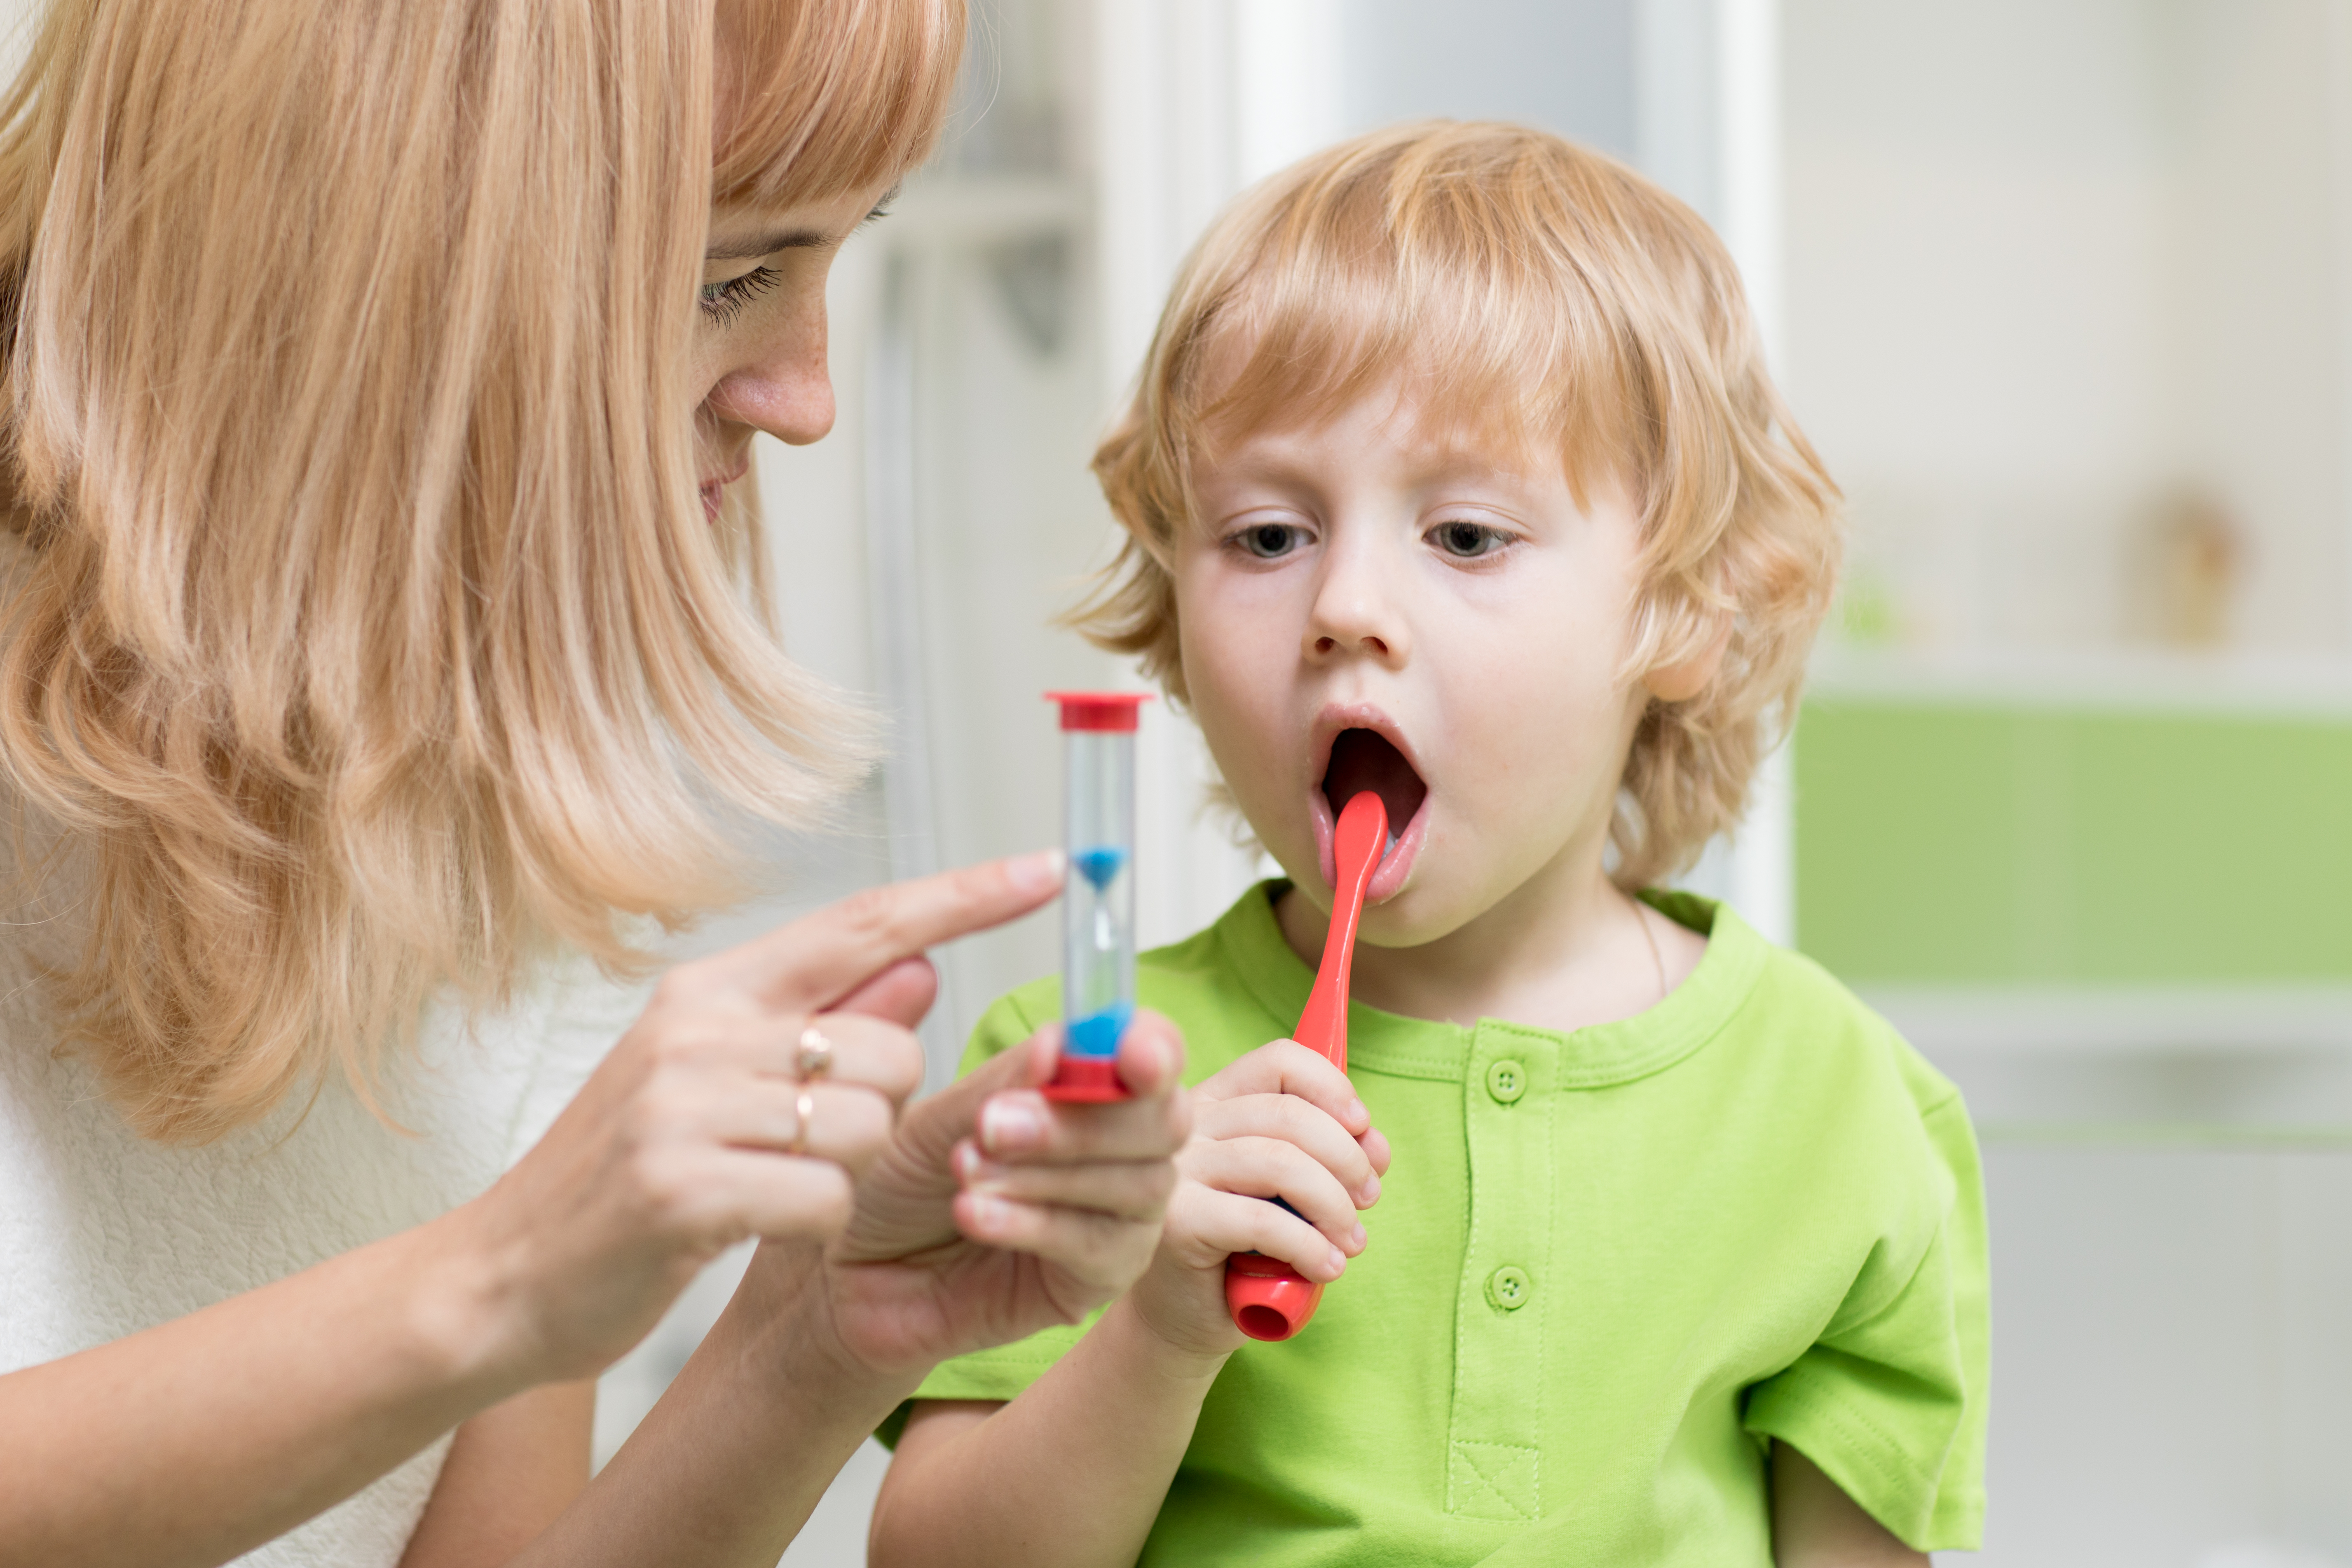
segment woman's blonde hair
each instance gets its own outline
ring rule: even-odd
[[[677,921],[741,893],[727,809],[794,821],[818,807],[857,766],[855,712],[784,659],[743,581],[760,554],[755,521],[736,510],[714,531],[700,506],[688,357],[712,202],[823,200],[886,181],[920,159],[936,135],[962,45],[961,0],[56,0],[0,116],[0,301],[13,332],[5,384],[16,509],[30,551],[10,584],[0,660],[0,755],[25,803],[95,849],[88,948],[58,982],[73,1026],[132,1126],[154,1138],[201,1142],[255,1120],[340,1060],[363,1090],[436,994],[495,1004],[532,959],[564,942],[625,967],[636,919]]]
[[[1127,413],[1096,454],[1095,470],[1127,537],[1094,595],[1071,619],[1102,647],[1135,655],[1179,701],[1185,698],[1171,560],[1176,533],[1191,515],[1188,468],[1226,432],[1326,417],[1402,374],[1412,378],[1419,406],[1474,437],[1561,456],[1580,503],[1596,479],[1621,482],[1640,508],[1644,548],[1627,678],[1686,662],[1728,634],[1719,673],[1690,700],[1651,703],[1633,742],[1612,832],[1621,884],[1643,886],[1688,866],[1709,837],[1735,825],[1758,761],[1792,718],[1807,652],[1825,610],[1842,552],[1834,488],[1770,382],[1732,260],[1714,234],[1687,207],[1617,162],[1542,132],[1506,124],[1426,122],[1383,129],[1308,157],[1248,192],[1212,226],[1181,270]]]

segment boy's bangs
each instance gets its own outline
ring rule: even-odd
[[[1440,184],[1433,192],[1423,171],[1390,168],[1309,195],[1253,256],[1234,258],[1174,390],[1175,424],[1208,450],[1223,432],[1316,425],[1393,383],[1415,398],[1425,434],[1473,447],[1564,458],[1581,495],[1581,475],[1626,467],[1636,381],[1603,302],[1578,286],[1572,270],[1505,243],[1503,217]]]
[[[720,137],[714,157],[713,202],[780,205],[830,197],[881,184],[910,169],[929,154],[944,120],[963,49],[966,0],[721,0],[719,6]]]

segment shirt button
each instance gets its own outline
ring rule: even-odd
[[[1512,1059],[1500,1059],[1491,1064],[1486,1075],[1486,1087],[1493,1099],[1503,1104],[1513,1103],[1524,1095],[1527,1086],[1527,1073],[1521,1063]]]
[[[1528,1274],[1518,1268],[1507,1266],[1495,1270],[1486,1282],[1486,1294],[1491,1305],[1505,1310],[1514,1310],[1522,1306],[1531,1298],[1532,1283]]]

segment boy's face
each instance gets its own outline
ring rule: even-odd
[[[1647,692],[1619,677],[1637,584],[1638,516],[1617,486],[1591,486],[1580,510],[1559,460],[1460,446],[1423,426],[1409,395],[1392,387],[1315,428],[1250,432],[1224,440],[1192,471],[1200,513],[1178,542],[1175,565],[1183,675],[1212,752],[1264,845],[1318,907],[1329,908],[1335,813],[1361,787],[1381,793],[1397,841],[1371,881],[1361,934],[1380,946],[1419,946],[1566,877],[1597,879],[1620,774]]]

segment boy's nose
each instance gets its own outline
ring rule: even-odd
[[[1401,665],[1410,652],[1404,622],[1369,563],[1342,559],[1335,560],[1318,594],[1307,627],[1308,658],[1318,660],[1347,657],[1368,658],[1388,666]]]
[[[1391,651],[1387,642],[1376,634],[1368,634],[1355,640],[1355,646],[1359,650],[1377,658],[1386,658]],[[1343,646],[1340,639],[1328,635],[1317,638],[1315,651],[1319,654],[1328,655],[1337,651]]]

